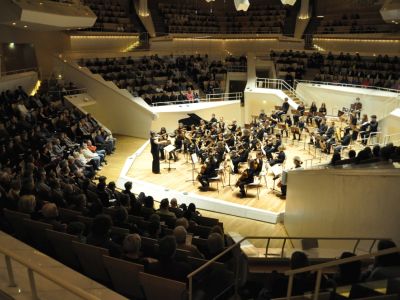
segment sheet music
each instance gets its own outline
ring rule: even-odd
[[[174,146],[171,144],[167,146],[163,149],[168,153],[169,153],[177,148],[174,147],[176,146]]]
[[[275,165],[271,167],[271,170],[274,176],[280,175],[282,172],[282,166],[278,164],[275,164]]]
[[[194,154],[191,154],[191,159],[193,164],[199,163],[198,162],[198,158],[196,153],[192,153]]]

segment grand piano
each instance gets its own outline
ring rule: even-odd
[[[188,130],[191,126],[192,125],[198,126],[200,125],[200,121],[203,120],[206,122],[204,123],[208,123],[208,122],[200,117],[196,114],[192,113],[188,113],[189,117],[178,120],[179,123],[182,123]]]

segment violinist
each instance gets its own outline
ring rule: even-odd
[[[239,178],[235,186],[240,188],[240,198],[242,198],[246,197],[246,194],[244,186],[247,184],[253,183],[254,181],[255,172],[258,166],[256,160],[251,160],[249,166],[249,168],[244,171]]]
[[[289,105],[288,98],[286,98],[285,97],[284,102],[282,105],[281,110],[276,113],[277,116],[279,121],[282,122],[282,118],[280,117],[284,114],[287,114],[288,111],[290,106]]]
[[[168,135],[165,127],[161,127],[159,134],[158,132],[159,138],[159,140],[161,143],[159,147],[160,157],[161,160],[164,160],[165,158],[165,153],[164,149],[168,144]]]
[[[213,155],[210,155],[206,160],[204,164],[201,168],[201,170],[198,176],[197,175],[197,179],[201,184],[202,185],[200,188],[201,190],[206,191],[209,189],[209,179],[217,176],[217,163]]]
[[[289,129],[293,124],[292,120],[290,116],[291,115],[287,115],[285,120],[283,120],[285,125],[285,129],[283,129],[281,130],[281,134],[283,137],[283,132],[287,133],[286,134],[286,137],[288,137],[289,133]]]
[[[256,159],[255,159],[257,166],[255,170],[255,175],[258,176],[262,170],[263,166],[263,155],[261,151],[259,152],[257,152]]]
[[[241,145],[240,144],[239,149],[237,154],[238,155],[231,159],[234,167],[234,172],[235,174],[239,173],[238,167],[240,162],[246,162],[248,159],[249,153],[249,149],[244,147],[245,146]]]
[[[285,147],[282,145],[280,145],[278,149],[279,152],[278,153],[276,156],[276,158],[272,159],[269,160],[269,164],[271,167],[275,165],[276,164],[281,164],[285,161],[286,157],[285,151],[284,153]]]
[[[228,125],[228,129],[232,132],[235,132],[237,128],[237,121],[235,120],[233,120],[232,124]]]
[[[287,185],[287,172],[290,170],[285,170],[282,172],[282,176],[280,184],[279,183],[281,190],[281,194],[280,198],[282,199],[286,199]],[[296,156],[293,158],[294,168],[291,169],[302,169],[302,162],[299,156]]]
[[[311,124],[312,122],[313,117],[316,115],[317,111],[317,107],[315,102],[312,102],[311,107],[310,105],[309,113],[310,113],[306,120],[307,124]]]
[[[265,152],[268,160],[271,160],[272,158],[272,153],[276,152],[281,145],[282,143],[280,134],[276,134],[275,137],[276,138],[269,141],[264,149]]]
[[[159,140],[159,137],[157,137],[154,131],[151,131],[150,133],[150,137],[151,153],[153,158],[152,165],[152,172],[155,174],[160,174],[160,160],[159,153],[160,155],[159,147],[163,145],[165,142]]]

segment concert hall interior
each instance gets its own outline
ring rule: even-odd
[[[379,298],[399,299],[400,295],[400,59],[400,0],[1,0],[0,9],[0,254],[6,258],[0,261],[0,299],[197,299],[331,299]]]

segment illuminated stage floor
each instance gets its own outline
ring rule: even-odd
[[[263,178],[261,181],[262,186],[260,189],[259,199],[257,199],[257,193],[256,189],[249,189],[246,198],[241,199],[239,196],[239,189],[234,186],[239,175],[231,175],[230,180],[231,186],[228,186],[229,182],[229,175],[226,171],[224,187],[220,181],[218,192],[216,182],[212,182],[210,190],[205,192],[199,190],[200,185],[196,180],[197,172],[200,168],[200,164],[197,164],[194,176],[195,181],[192,183],[192,167],[183,154],[179,154],[179,160],[176,162],[171,161],[171,168],[176,168],[168,171],[168,162],[163,161],[161,164],[161,174],[153,174],[151,170],[152,156],[150,152],[150,147],[147,142],[134,154],[128,158],[122,171],[117,184],[121,187],[125,181],[131,180],[134,184],[134,191],[137,192],[144,190],[151,191],[151,195],[157,200],[164,198],[177,198],[179,203],[187,203],[194,202],[198,208],[202,209],[271,223],[278,223],[285,210],[285,200],[281,200],[272,189],[273,185],[273,177],[271,173],[266,176],[267,182],[267,187]],[[291,140],[284,139],[287,157],[287,167],[292,168],[292,160],[294,156],[298,155],[304,160],[314,157],[305,149],[304,142],[299,143],[296,141],[293,145]]]

